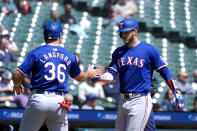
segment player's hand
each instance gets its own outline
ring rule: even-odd
[[[174,94],[176,105],[176,107],[181,108],[179,109],[183,108],[184,104],[183,98],[180,90],[179,89],[175,89]]]
[[[21,84],[19,85],[14,85],[13,89],[13,93],[16,95],[20,95],[20,93],[22,93],[24,89],[24,88]]]
[[[63,101],[58,103],[59,104],[63,107],[67,109],[69,111],[73,111],[69,108],[71,107],[69,106],[73,104],[71,102],[67,102]]]
[[[102,75],[104,73],[102,69],[92,69],[90,65],[89,63],[87,72],[88,74],[88,78],[93,79],[95,78],[99,78],[101,74]]]

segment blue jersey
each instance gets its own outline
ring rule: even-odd
[[[34,50],[29,53],[25,60],[18,68],[19,71],[26,75],[28,75],[32,72],[31,82],[30,89],[41,89],[51,91],[69,92],[68,91],[68,78],[69,74],[73,78],[79,75],[81,71],[77,63],[76,58],[73,54],[69,52],[65,49],[59,46],[44,45]]]
[[[119,74],[120,86],[120,92],[123,93],[140,92],[151,91],[151,83],[152,75],[154,70],[158,71],[160,69],[167,66],[165,64],[162,60],[160,54],[156,48],[149,44],[142,42],[140,42],[136,47],[130,48],[124,45],[116,49],[112,55],[112,60],[109,66],[108,72],[110,72],[114,77],[118,74]]]

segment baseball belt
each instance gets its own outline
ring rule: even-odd
[[[54,94],[58,95],[63,96],[64,93],[63,92],[55,91],[49,91],[43,90],[35,89],[30,91],[33,93],[38,94]]]
[[[122,94],[121,92],[120,97],[123,99],[128,99],[142,96],[146,96],[151,93],[147,92],[140,92],[138,93],[132,93]]]

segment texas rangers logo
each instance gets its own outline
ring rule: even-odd
[[[122,28],[123,27],[123,23],[120,23],[119,26],[119,28]]]

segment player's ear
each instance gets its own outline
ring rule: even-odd
[[[137,29],[134,29],[135,35],[137,35],[138,31]]]
[[[61,33],[59,36],[59,40],[61,41],[62,35]]]

